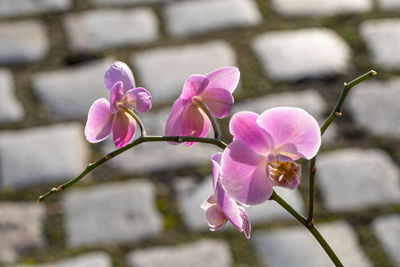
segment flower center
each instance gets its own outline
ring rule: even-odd
[[[294,162],[288,161],[280,161],[276,159],[272,162],[269,163],[270,169],[270,177],[275,185],[293,189],[300,183],[301,175],[301,165]]]

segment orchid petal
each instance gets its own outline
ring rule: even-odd
[[[188,100],[192,98],[192,97],[200,94],[204,91],[208,84],[208,80],[205,76],[201,75],[191,75],[186,81],[183,88],[182,94],[182,98],[186,100]]]
[[[201,99],[202,97],[203,101],[212,115],[217,118],[223,118],[229,115],[232,109],[233,103],[234,103],[234,99],[231,93],[227,89],[219,88],[208,88],[201,94]]]
[[[126,94],[126,104],[133,107],[134,109],[140,113],[144,113],[148,111],[151,108],[152,104],[152,98],[149,92],[145,89],[141,87],[139,87],[127,91]]]
[[[123,97],[124,92],[123,91],[123,83],[120,81],[115,83],[111,90],[110,97],[110,103],[111,101],[110,109],[112,113],[116,113],[118,110],[118,103],[120,103]]]
[[[241,141],[237,140],[232,142],[224,151],[222,157],[222,171],[223,175],[221,179],[221,183],[229,196],[242,203],[250,205],[261,203],[269,198],[273,191],[272,186],[267,176],[267,172],[268,168],[266,164],[266,158],[263,156],[256,153]]]
[[[221,152],[217,152],[211,156],[212,165],[213,179],[213,187],[215,190],[217,182],[219,178],[221,171],[221,162],[222,154]]]
[[[115,116],[113,124],[113,139],[114,143],[117,148],[120,148],[124,146],[130,142],[133,138],[135,133],[136,127],[136,123],[134,119],[123,111],[119,111]]]
[[[227,90],[231,93],[235,90],[239,81],[240,75],[238,68],[234,67],[226,67],[215,70],[206,75],[206,76],[209,81],[208,89],[209,88],[223,88]]]
[[[221,208],[221,207],[216,204],[213,205],[207,209],[206,214],[206,218],[211,231],[216,231],[221,229],[226,223],[228,221],[224,213]]]
[[[195,104],[191,104],[184,109],[182,117],[182,132],[183,136],[187,136],[206,137],[211,125],[211,123],[206,114]],[[185,144],[188,146],[195,144],[191,142]]]
[[[280,107],[269,109],[262,113],[256,123],[264,130],[272,136],[275,148],[275,153],[287,156],[295,160],[303,157],[307,159],[310,159],[315,156],[318,151],[321,144],[321,135],[319,126],[316,120],[312,116],[302,109],[290,107]]]
[[[182,117],[185,107],[182,103],[182,99],[178,98],[174,103],[166,123],[165,134],[167,136],[178,136],[182,135]],[[179,144],[177,143],[171,143],[174,144]]]
[[[222,210],[225,215],[235,228],[241,232],[245,231],[245,228],[247,228],[247,225],[250,225],[247,217],[247,222],[244,222],[244,219],[243,212],[246,213],[234,200],[232,200],[224,190],[221,185],[220,182],[217,182],[216,189],[215,193],[217,197],[217,201]]]
[[[257,153],[261,154],[265,154],[271,149],[272,143],[271,137],[266,132],[259,128],[256,122],[259,117],[259,115],[255,113],[246,111],[234,114],[231,120],[229,125],[230,131],[233,136],[233,140],[239,140],[243,142],[253,150]]]
[[[85,128],[85,135],[87,140],[92,143],[96,143],[102,141],[111,134],[111,130],[113,119],[113,115],[110,110],[110,104],[105,98],[100,98],[93,103],[90,108],[88,113],[88,117]]]
[[[113,87],[116,82],[121,81],[122,81],[124,88],[124,92],[128,91],[130,89],[135,88],[135,83],[133,74],[131,70],[125,63],[118,61],[112,64],[108,69],[105,74],[104,80],[106,87],[111,91]]]

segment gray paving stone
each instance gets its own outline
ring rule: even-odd
[[[6,22],[0,23],[0,64],[17,64],[32,63],[37,61],[44,57],[49,49],[49,45],[46,32],[43,26],[39,21],[33,20],[24,20],[26,21],[12,22]]]
[[[390,69],[400,70],[400,58],[392,55],[400,55],[400,19],[381,19],[379,20],[364,21],[361,25],[360,30],[361,35],[365,42],[370,55],[374,64],[384,69]]]
[[[171,0],[89,0],[93,3],[100,6],[104,6],[123,5],[128,5],[143,4],[152,3],[163,2],[167,2]]]
[[[45,241],[44,233],[43,233],[45,214],[45,207],[34,203],[0,202],[0,262],[6,262],[10,263],[15,262],[22,253],[28,249],[36,247],[40,247],[44,245]]]
[[[197,166],[208,162],[211,155],[221,150],[213,145],[205,144],[199,144],[189,147],[183,144],[177,145],[171,145],[165,142],[154,142],[141,144],[125,152],[114,159],[109,163],[114,167],[128,173],[142,173],[158,171],[166,171]],[[158,111],[152,111],[140,116],[145,126],[148,135],[164,135],[165,127],[170,108],[166,108]],[[103,153],[111,152],[115,147],[109,138],[107,142],[103,146]],[[138,128],[135,139],[140,133]]]
[[[235,65],[236,61],[236,57],[235,53],[229,44],[223,41],[210,41],[200,44],[192,44],[188,45],[153,49],[146,51],[137,53],[132,56],[131,61],[144,84],[145,88],[150,90],[153,97],[153,103],[156,104],[162,102],[172,102],[181,93],[185,80],[192,74],[206,74],[217,68],[228,66]]]
[[[370,81],[366,82],[352,89],[348,97],[348,102],[347,109],[349,109],[355,122],[365,130],[376,136],[399,138],[400,136],[400,112],[399,108],[400,102],[400,78],[395,78],[386,82]]]
[[[253,49],[260,60],[264,69],[266,75],[273,80],[298,80],[303,78],[327,76],[345,72],[347,70],[351,56],[350,48],[344,40],[332,30],[324,28],[309,28],[298,30],[273,32],[269,32],[256,37],[252,44]]]
[[[12,74],[8,70],[4,69],[0,69],[0,94],[2,98],[2,103],[0,107],[0,124],[8,123],[9,122],[13,122],[21,120],[24,115],[24,112],[22,106],[15,96],[14,93],[14,84]]]
[[[348,148],[321,154],[317,161],[318,170],[317,174],[320,185],[321,195],[325,205],[330,211],[350,211],[360,209],[385,205],[391,203],[396,203],[400,202],[399,170],[397,165],[393,162],[388,154],[383,151],[376,149],[369,149],[365,150],[356,148]]]
[[[136,44],[142,44],[154,41],[158,38],[158,23],[155,14],[149,8],[142,8],[138,9],[116,10],[97,10],[85,12],[77,14],[71,14],[66,16],[64,22],[70,43],[69,44],[74,51],[81,52],[91,52],[111,47],[119,47]]]
[[[380,217],[374,220],[372,225],[376,236],[381,242],[383,247],[386,252],[397,266],[400,266],[400,254],[398,253],[400,250],[400,217],[399,213],[394,215],[387,215],[383,217]]]
[[[242,111],[251,111],[260,114],[267,109],[280,106],[298,107],[304,109],[309,113],[322,125],[326,119],[329,111],[327,104],[317,91],[312,89],[299,92],[287,92],[272,94],[257,98],[244,100],[234,104],[232,114]],[[325,133],[323,137],[323,143],[332,143],[337,136],[337,128],[332,124]]]
[[[134,181],[99,185],[85,190],[76,190],[69,192],[65,196],[63,203],[65,211],[65,228],[67,235],[67,244],[72,247],[97,245],[115,243],[136,243],[154,236],[162,232],[163,228],[163,223],[162,218],[155,205],[155,190],[151,183],[144,181]]]
[[[83,136],[83,128],[80,124],[72,123],[67,124],[63,124],[18,130],[3,131],[0,135],[0,163],[1,187],[12,188],[23,188],[43,184],[53,183],[70,179],[85,168],[88,161],[88,153],[87,146]]]
[[[174,36],[182,37],[202,34],[208,32],[231,28],[240,28],[258,25],[262,21],[262,17],[254,1],[252,0],[199,0],[195,1],[186,1],[173,3],[167,6],[165,10],[166,23],[168,32]]]
[[[396,0],[378,0],[378,5],[380,9],[387,11],[399,10],[400,8],[400,1]]]
[[[19,265],[13,267],[30,267],[28,266],[35,267],[113,267],[111,259],[109,255],[103,252],[91,252],[84,254],[66,259],[53,263],[48,263],[33,265]]]
[[[288,266],[309,267],[334,266],[330,259],[316,240],[306,228],[298,226],[286,229],[282,229],[270,231],[259,231],[254,234],[252,239],[256,248],[257,253],[262,262],[269,267],[284,267]],[[361,266],[366,267],[373,266],[362,250],[358,242],[357,237],[350,225],[343,221],[339,221],[331,223],[326,223],[316,226],[345,266]]]
[[[67,10],[71,4],[70,0],[36,0],[34,1],[30,0],[0,0],[0,17],[6,17],[26,15],[31,15],[41,13],[54,12]]]
[[[128,255],[128,260],[129,266],[136,267],[185,267],[189,266],[204,267],[228,267],[232,265],[233,261],[229,247],[229,246],[225,241],[204,239],[193,243],[184,244],[176,246],[158,247],[147,249],[134,251]]]
[[[109,99],[109,90],[105,87],[103,79],[106,70],[112,63],[112,59],[106,58],[107,59],[98,60],[69,67],[57,70],[38,73],[33,78],[33,87],[34,91],[42,102],[48,107],[55,117],[62,119],[75,119],[86,120],[89,109],[92,103],[97,99],[103,97]]]
[[[331,1],[317,0],[307,1],[285,0],[272,0],[272,8],[282,16],[308,16],[315,17],[330,16],[339,14],[352,13],[360,13],[365,12],[371,10],[373,6],[373,2],[370,0],[355,0],[351,1],[343,0]]]
[[[196,183],[191,177],[184,177],[175,181],[174,186],[177,193],[177,198],[179,207],[187,227],[192,231],[205,231],[209,228],[206,220],[205,213],[200,207],[204,200],[213,193],[212,182],[212,177],[208,177],[199,183]],[[247,208],[248,214],[252,225],[282,220],[292,219],[291,215],[289,214],[275,202],[271,201],[268,201],[262,204],[251,206]],[[300,212],[304,211],[303,203],[299,192],[295,190],[293,191],[275,187],[275,189],[279,195]]]

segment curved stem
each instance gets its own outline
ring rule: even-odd
[[[40,202],[52,195],[62,191],[70,187],[79,181],[96,168],[100,166],[109,160],[131,148],[136,146],[142,143],[149,142],[175,142],[179,143],[188,142],[196,142],[203,143],[212,144],[221,148],[224,149],[228,146],[224,142],[216,139],[196,137],[176,136],[142,136],[135,140],[131,143],[108,154],[99,160],[93,163],[88,164],[85,170],[76,177],[65,183],[57,187],[52,189],[43,195],[38,198],[38,202]]]
[[[144,125],[140,119],[134,111],[133,111],[129,108],[125,107],[124,109],[129,115],[133,117],[139,126],[141,132],[141,136],[143,137],[146,136],[146,131]]]
[[[372,70],[360,76],[349,83],[345,83],[340,95],[334,108],[324,123],[321,128],[321,137],[336,118],[342,116],[341,109],[345,99],[348,94],[353,87],[358,84],[372,77],[377,75],[377,71]],[[315,174],[317,169],[315,163],[316,165],[316,156],[310,160],[310,172],[309,203],[307,222],[308,226],[313,224],[314,199],[315,191],[314,193],[315,183]]]
[[[202,100],[196,97],[193,97],[192,100],[193,101],[196,103],[197,103],[207,116],[211,122],[213,129],[214,133],[214,137],[215,139],[219,139],[219,131],[218,124],[217,124],[215,119],[209,111],[205,104],[201,101]]]
[[[284,200],[274,191],[271,197],[271,199],[272,199],[285,209],[295,218],[303,225],[307,228],[319,243],[336,266],[343,266],[343,265],[335,253],[314,225],[309,225],[306,218],[304,217],[300,214]]]

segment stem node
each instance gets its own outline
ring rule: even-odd
[[[334,113],[335,117],[339,117],[343,115],[343,113],[341,112],[336,112]]]

